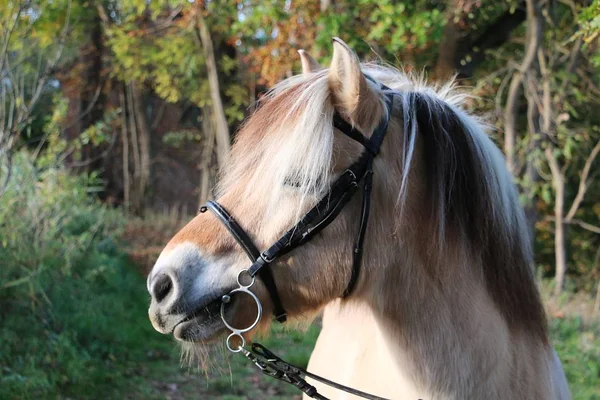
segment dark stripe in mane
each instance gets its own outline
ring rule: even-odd
[[[425,172],[427,177],[432,221],[438,224],[434,242],[442,252],[450,244],[445,238],[449,235],[457,235],[468,242],[468,249],[482,265],[485,282],[493,300],[508,322],[512,330],[525,329],[538,335],[547,343],[547,322],[534,277],[530,238],[524,223],[524,214],[512,187],[501,184],[504,178],[493,163],[485,145],[470,129],[466,121],[449,104],[423,93],[405,93],[404,128],[405,135],[410,135],[416,122],[423,148]],[[501,204],[502,190],[511,190],[511,194],[503,193],[510,203],[511,215],[506,215],[506,208]]]

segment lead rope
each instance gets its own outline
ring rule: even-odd
[[[306,381],[304,378],[309,377],[336,389],[344,391],[353,395],[372,400],[390,400],[388,399],[357,390],[337,383],[310,372],[286,362],[262,345],[258,343],[253,343],[250,349],[242,348],[241,352],[261,370],[265,374],[281,381],[294,385],[308,396],[320,400],[329,400],[328,398],[318,393],[317,389]]]

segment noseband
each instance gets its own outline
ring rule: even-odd
[[[232,331],[226,342],[228,349],[233,352],[242,352],[267,374],[295,385],[312,397],[320,399],[327,399],[322,396],[299,375],[309,376],[329,385],[365,398],[382,399],[332,382],[286,363],[258,343],[253,344],[251,351],[245,349],[245,341],[242,334],[251,330],[258,324],[262,315],[262,307],[257,296],[249,290],[258,274],[267,289],[273,304],[273,313],[276,320],[282,324],[287,318],[271,269],[272,264],[284,255],[308,242],[335,219],[357,191],[361,183],[363,193],[360,223],[354,247],[352,267],[350,279],[341,297],[345,298],[353,292],[360,274],[365,235],[370,211],[370,199],[373,177],[373,161],[378,154],[387,130],[393,103],[394,91],[368,77],[367,78],[379,86],[385,94],[386,112],[371,136],[367,137],[347,122],[336,112],[333,119],[334,127],[350,138],[362,145],[364,149],[358,160],[348,167],[332,185],[328,193],[290,229],[278,241],[261,253],[250,237],[225,208],[215,201],[208,201],[199,211],[203,213],[209,210],[216,215],[248,256],[252,264],[238,275],[238,287],[222,298],[221,316],[227,328]],[[224,308],[232,294],[241,292],[250,295],[257,304],[258,314],[254,324],[244,329],[233,328],[225,319]],[[251,280],[247,285],[242,282],[246,273]],[[236,347],[231,342],[234,337],[242,343]]]

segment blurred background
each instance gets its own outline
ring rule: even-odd
[[[252,111],[255,100],[273,84],[300,71],[297,49],[306,49],[325,66],[330,61],[332,36],[342,37],[364,60],[390,63],[410,71],[424,71],[431,81],[445,82],[453,76],[476,95],[466,107],[486,117],[494,129],[489,133],[506,155],[517,182],[535,241],[536,268],[547,307],[553,340],[564,365],[574,399],[600,399],[600,133],[600,0],[282,0],[97,0],[0,0],[0,399],[217,398],[221,399],[292,398],[294,390],[263,378],[243,361],[216,350],[213,360],[217,367],[206,371],[180,367],[178,349],[171,339],[154,332],[147,318],[146,275],[165,243],[211,194],[218,169],[242,120]],[[289,361],[305,366],[318,331],[316,325],[305,332],[285,332],[278,327],[269,343]]]

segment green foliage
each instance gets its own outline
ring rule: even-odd
[[[195,84],[203,79],[201,74],[204,70],[204,63],[202,59],[190,32],[176,30],[163,35],[150,35],[140,31],[134,24],[114,25],[108,27],[109,45],[115,58],[116,63],[112,73],[124,81],[129,82],[135,81],[152,83],[156,94],[172,104],[184,99],[197,101],[209,95],[204,86]]]
[[[119,114],[116,110],[110,110],[112,111],[105,112],[103,118],[97,121],[79,134],[77,142],[77,147],[78,149],[86,145],[99,146],[108,142],[109,142],[114,129],[113,122],[118,118]]]
[[[573,317],[568,319],[553,319],[550,323],[550,330],[553,343],[563,365],[569,384],[573,400],[596,400],[600,399],[600,363],[600,326],[584,327],[580,318]]]
[[[176,131],[172,132],[169,132],[163,136],[162,140],[165,145],[176,148],[180,148],[191,142],[195,141],[199,141],[201,138],[199,134],[195,132],[189,131]]]
[[[205,64],[197,34],[193,5],[186,1],[169,2],[165,1],[148,2],[135,0],[129,0],[118,3],[116,13],[105,27],[108,45],[114,58],[114,63],[110,73],[124,82],[140,82],[150,85],[154,93],[169,103],[191,103],[201,107],[210,106],[210,98],[208,82],[206,77]],[[220,65],[220,75],[224,78],[222,91],[226,98],[225,111],[229,122],[233,124],[243,119],[243,107],[248,101],[248,88],[237,83],[234,77],[240,61],[225,54],[217,54]],[[227,7],[217,7],[211,3],[210,21],[212,31],[216,33],[214,40],[217,45],[221,44],[223,39],[216,36],[228,25],[224,20],[231,19],[232,14],[226,14]],[[181,18],[173,22],[171,14],[175,8],[180,10]],[[143,17],[144,23],[140,22]]]
[[[584,39],[586,46],[590,46],[592,49],[597,47],[597,44],[594,44],[594,40],[596,43],[600,34],[600,0],[593,0],[589,6],[585,8],[583,8],[579,16],[579,21],[581,28],[579,33]],[[592,57],[592,62],[598,67],[600,67],[600,55],[596,50]]]
[[[128,385],[125,373],[147,358],[146,342],[139,339],[149,337],[153,347],[159,349],[162,343],[154,342],[145,312],[146,295],[142,277],[128,267],[113,236],[123,220],[120,213],[100,204],[90,193],[96,191],[99,183],[94,174],[76,177],[59,168],[38,169],[26,153],[15,156],[14,177],[7,192],[0,198],[0,319],[1,328],[0,335],[0,399],[54,398],[59,395],[80,398],[95,398],[99,392],[106,398],[119,396],[114,394]]]
[[[441,11],[436,8],[430,8],[419,2],[396,3],[390,0],[386,0],[377,3],[376,7],[372,7],[369,19],[372,25],[366,39],[375,40],[383,45],[389,53],[394,54],[407,48],[411,50],[416,49],[423,50],[439,42],[442,36],[442,31],[445,24],[445,19]],[[360,0],[359,4],[363,6],[370,6],[372,2],[368,0]]]

